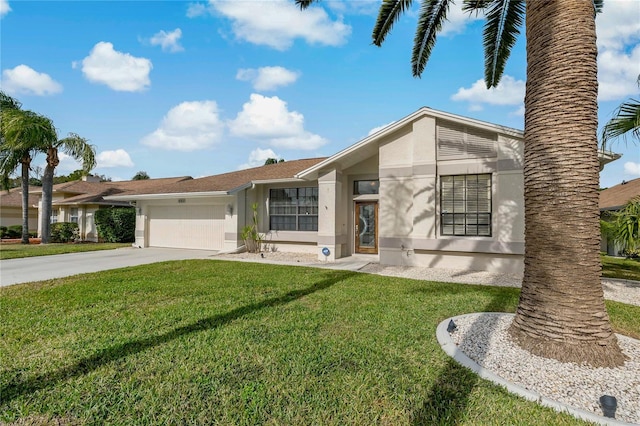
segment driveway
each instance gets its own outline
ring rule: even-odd
[[[21,283],[45,280],[93,272],[172,260],[199,259],[209,258],[215,255],[216,251],[193,250],[161,248],[121,248],[121,249],[74,253],[3,260],[0,263],[0,287]]]

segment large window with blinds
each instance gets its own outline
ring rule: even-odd
[[[441,235],[470,236],[491,236],[492,231],[491,226],[491,174],[480,174],[476,175],[465,175],[441,176],[440,201]]]
[[[269,212],[270,230],[313,231],[318,231],[318,187],[309,187],[307,188],[292,188],[270,189],[269,206]]]

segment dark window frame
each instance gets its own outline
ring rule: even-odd
[[[353,183],[353,195],[375,195],[379,194],[379,179],[363,179],[359,180],[355,180]],[[368,184],[373,190],[372,192],[361,192],[359,184],[364,183],[366,188]]]
[[[294,188],[270,188],[269,193],[269,230],[273,231],[318,232],[318,187],[296,187]]]
[[[449,175],[440,177],[440,234],[444,236],[465,236],[492,237],[492,206],[493,198],[491,173],[483,173],[479,174]],[[450,178],[452,183],[451,192],[452,200],[445,200],[444,185]],[[480,186],[478,184],[480,177],[487,178],[486,192],[479,190]],[[475,178],[475,199],[469,197],[470,189],[474,189],[469,183],[473,183]],[[464,186],[457,193],[456,181],[460,182],[460,178],[464,178]],[[487,210],[479,208],[487,198]],[[446,203],[451,206],[453,211],[446,210],[442,207]],[[463,207],[456,210],[456,202],[462,203]],[[476,209],[469,210],[469,205],[475,205]],[[487,232],[479,232],[484,229]]]

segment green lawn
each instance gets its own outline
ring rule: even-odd
[[[512,395],[457,365],[444,354],[434,336],[437,323],[451,316],[475,311],[515,311],[519,289],[436,283],[322,269],[204,260],[192,260],[154,264],[6,288],[0,293],[0,423],[15,421],[58,424],[217,424],[242,425],[271,424],[364,425],[457,424],[564,425],[585,423]],[[608,302],[614,325],[640,337],[640,307]]]
[[[603,277],[627,279],[632,280],[640,281],[640,259],[627,259],[618,257],[606,256],[602,256],[603,271],[602,272]]]
[[[18,243],[0,243],[0,260],[8,259],[59,254],[80,252],[102,250],[107,250],[125,247],[130,247],[131,243],[79,243],[57,244],[44,244],[46,245],[34,244],[25,245]]]

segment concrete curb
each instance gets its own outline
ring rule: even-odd
[[[528,400],[536,402],[544,406],[552,408],[560,412],[566,412],[580,419],[603,425],[620,425],[633,426],[634,424],[621,421],[600,416],[588,411],[572,407],[563,403],[549,399],[536,392],[531,391],[521,386],[506,380],[489,370],[482,367],[458,349],[458,345],[455,345],[447,329],[450,319],[455,322],[459,319],[473,314],[466,314],[446,319],[437,325],[436,336],[438,341],[442,349],[446,353],[461,365],[470,369],[481,377],[505,388],[510,392],[518,395]],[[496,312],[491,313],[482,313],[488,315],[514,315]]]

